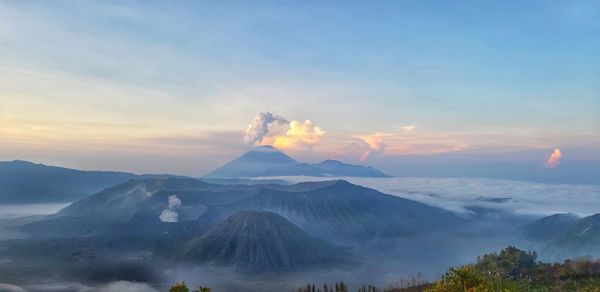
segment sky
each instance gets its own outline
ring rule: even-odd
[[[85,169],[107,169],[147,173],[169,173],[198,176],[206,173],[258,144],[272,144],[301,161],[315,162],[329,158],[376,166],[394,175],[439,175],[487,172],[503,178],[523,168],[546,173],[562,169],[600,170],[600,13],[600,1],[122,1],[0,1],[0,160],[20,159]],[[268,116],[277,118],[267,124],[262,119]]]

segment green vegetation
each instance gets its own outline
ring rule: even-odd
[[[371,285],[359,287],[357,292],[493,292],[497,291],[508,292],[530,291],[535,292],[573,291],[600,292],[600,260],[581,259],[567,260],[562,263],[545,263],[537,261],[537,254],[533,252],[525,252],[510,245],[499,253],[487,254],[478,258],[475,263],[449,269],[442,278],[432,283],[425,282],[420,275],[409,280],[403,280],[399,282],[398,286],[381,289]],[[347,285],[342,281],[333,285],[324,284],[321,286],[310,283],[298,289],[297,292],[346,292],[350,291]],[[190,292],[185,283],[181,282],[171,287],[168,292]],[[210,292],[210,288],[201,287],[191,292]]]
[[[364,286],[358,289],[358,292],[485,292],[502,291],[506,292],[513,291],[517,292],[526,291],[595,291],[600,292],[600,260],[593,261],[589,259],[577,259],[553,264],[538,262],[536,252],[525,252],[510,246],[498,253],[487,254],[477,259],[476,263],[449,269],[442,278],[432,283],[426,283],[418,277],[410,281],[402,281],[399,287],[392,287],[384,289],[379,289],[372,286]],[[320,289],[314,290],[314,285],[309,284],[304,288],[297,290],[301,292],[338,291]]]
[[[298,289],[298,292],[349,292],[349,290],[347,286],[344,282],[338,282],[340,283],[335,283],[335,285],[329,286],[325,284],[321,287],[317,287],[313,284],[308,284],[304,287]],[[370,290],[365,290],[364,292],[370,292],[372,291]],[[362,290],[359,289],[359,292],[363,292]]]
[[[185,282],[180,282],[170,287],[169,292],[190,292],[190,291]],[[191,292],[210,292],[211,290],[210,288],[201,286],[197,289],[192,291]]]

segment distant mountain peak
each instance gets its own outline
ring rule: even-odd
[[[320,164],[344,164],[344,163],[338,160],[330,159],[326,159],[328,160],[325,160],[319,163]]]
[[[281,151],[274,147],[270,145],[261,145],[253,147],[250,151],[265,152],[281,152]]]
[[[230,178],[284,176],[309,176],[318,177],[337,176],[341,177],[345,176],[354,177],[390,177],[378,170],[368,166],[354,165],[345,163],[338,160],[329,159],[316,164],[312,164],[299,162],[289,156],[283,152],[270,145],[263,145],[255,147],[228,163],[205,176],[209,178]]]

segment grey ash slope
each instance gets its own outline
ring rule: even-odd
[[[340,180],[320,184],[320,188],[309,190],[292,191],[264,189],[246,199],[236,203],[209,208],[200,219],[206,221],[217,221],[241,210],[261,210],[279,213],[311,234],[322,235],[333,235],[345,238],[363,238],[401,236],[442,229],[460,225],[463,221],[453,213],[417,202],[381,193],[375,190],[356,185]]]
[[[540,253],[550,259],[557,260],[582,256],[587,256],[596,257],[600,256],[600,214],[593,215],[581,218],[571,214],[556,214],[551,216],[545,217],[523,227],[521,233],[524,238],[532,242],[539,247]]]
[[[293,176],[313,176],[318,177],[329,176],[378,177],[389,177],[389,176],[371,167],[347,164],[339,161],[331,160],[327,160],[317,164],[302,163],[295,160],[284,153],[271,146],[259,146],[254,148],[237,158],[205,176],[207,178],[229,178],[252,177]]]
[[[321,265],[344,262],[348,256],[340,249],[332,246],[323,241],[310,236],[283,217],[275,213],[260,211],[240,211],[212,228],[204,235],[192,241],[184,256],[184,260],[231,267],[240,272],[251,273],[288,271]]]

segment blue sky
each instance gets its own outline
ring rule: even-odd
[[[581,160],[599,160],[600,151],[600,1],[197,1],[0,1],[0,111],[1,159],[19,158],[86,168],[109,168],[145,172],[203,173],[250,147],[242,142],[245,128],[259,112],[271,111],[304,125],[306,118],[313,123],[298,135],[315,135],[311,127],[320,127],[325,134],[310,140],[295,138],[287,151],[307,161],[331,157],[357,161],[366,150],[372,153],[364,162],[390,169],[389,161],[416,154],[420,159],[452,153],[497,153],[541,151],[541,164],[554,148],[569,149],[563,156]],[[285,135],[286,127],[272,130],[273,142]]]

